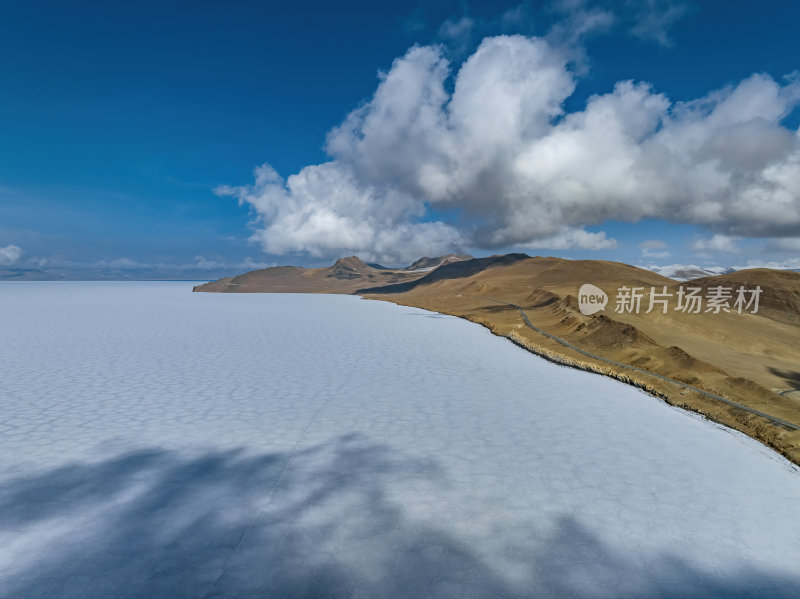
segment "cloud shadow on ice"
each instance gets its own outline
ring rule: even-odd
[[[445,474],[436,463],[399,454],[360,435],[351,435],[297,452],[253,455],[237,449],[194,455],[153,449],[118,455],[97,463],[76,464],[6,481],[0,488],[0,530],[28,541],[17,546],[13,567],[0,571],[1,599],[143,597],[176,599],[182,597],[494,597],[498,598],[592,596],[638,597],[749,596],[791,597],[799,582],[752,569],[732,577],[703,571],[673,554],[653,557],[650,561],[612,549],[577,520],[564,516],[533,548],[509,546],[504,558],[522,566],[523,580],[512,581],[484,558],[480,550],[445,532],[448,522],[439,527],[412,520],[387,492],[389,482],[423,490],[447,484]],[[489,515],[503,506],[482,506]]]

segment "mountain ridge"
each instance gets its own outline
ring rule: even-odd
[[[349,256],[338,259],[331,266],[318,268],[308,268],[292,266],[280,266],[260,269],[195,286],[193,292],[254,293],[337,293],[350,294],[355,293],[361,288],[407,283],[425,276],[442,265],[451,264],[464,258],[464,256],[450,254],[445,256],[425,259],[436,264],[430,269],[390,268],[366,263],[357,256]]]

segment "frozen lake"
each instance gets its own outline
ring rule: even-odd
[[[413,309],[342,296],[193,294],[187,283],[14,283],[0,283],[0,598],[359,597],[800,597],[800,473],[783,459],[749,439],[675,409],[618,382],[547,363],[474,324]]]

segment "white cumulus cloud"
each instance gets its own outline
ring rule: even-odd
[[[566,228],[556,234],[533,241],[519,246],[525,249],[542,249],[563,250],[570,249],[595,250],[612,249],[617,247],[617,242],[615,239],[607,238],[605,232],[592,233],[580,228]]]
[[[667,250],[668,244],[661,240],[645,240],[639,244],[639,247],[642,251],[642,258],[651,258],[656,259],[669,257],[672,254]]]
[[[772,240],[765,248],[766,251],[781,252],[800,252],[800,235],[799,237],[778,239]]]
[[[0,265],[7,266],[13,265],[19,261],[22,255],[22,251],[20,247],[12,244],[10,244],[4,247],[0,247]]]
[[[639,244],[639,248],[643,250],[663,250],[668,248],[668,244],[661,240],[645,240]]]
[[[691,247],[693,251],[704,254],[716,252],[735,253],[739,251],[735,238],[717,234],[709,238],[696,240]]]
[[[601,233],[588,233],[584,227],[610,220],[633,222],[645,218],[700,225],[715,234],[709,241],[698,241],[698,251],[731,251],[734,237],[795,237],[800,234],[800,135],[781,124],[800,101],[800,83],[795,75],[779,81],[761,73],[692,101],[675,103],[644,82],[620,81],[611,90],[591,96],[582,109],[566,114],[563,104],[574,92],[577,77],[566,54],[543,38],[504,35],[484,39],[475,52],[459,65],[450,64],[440,46],[414,46],[382,75],[374,95],[327,135],[328,163],[308,166],[285,180],[268,165],[257,168],[253,185],[218,188],[220,195],[232,195],[252,207],[258,222],[254,238],[271,254],[302,252],[322,258],[354,252],[372,259],[395,260],[465,248],[540,247],[605,249],[616,243]]]

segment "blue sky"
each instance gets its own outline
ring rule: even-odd
[[[800,151],[797,144],[800,54],[795,25],[800,15],[796,2],[566,1],[541,3],[377,2],[143,2],[128,6],[104,2],[5,2],[0,22],[0,267],[170,269],[178,276],[222,274],[275,263],[318,265],[347,253],[398,264],[422,253],[458,250],[480,255],[518,249],[528,253],[619,260],[640,264],[781,264],[800,268]]]

